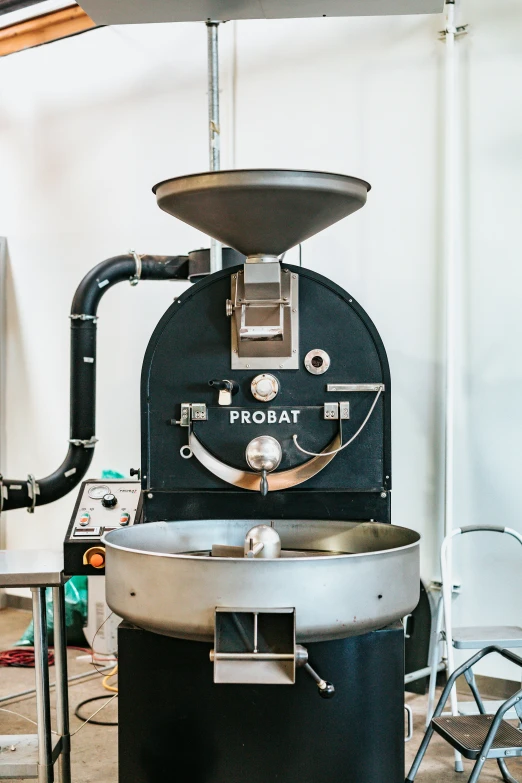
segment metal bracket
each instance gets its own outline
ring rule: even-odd
[[[429,585],[428,590],[431,592],[442,592],[442,582],[439,580],[432,580]],[[454,582],[452,586],[452,595],[459,595],[462,587],[461,583]]]
[[[450,28],[439,31],[439,40],[444,41],[448,34],[453,34],[457,38],[464,36],[468,33],[469,24],[465,24]]]
[[[381,383],[329,383],[326,387],[326,392],[368,392],[372,391],[376,392],[380,390],[383,392],[385,391],[385,385]]]
[[[36,503],[36,495],[39,494],[39,487],[37,483],[33,474],[28,474],[28,493],[31,500],[31,505],[26,509],[28,513],[33,514],[35,509]]]
[[[171,423],[179,425],[183,427],[190,427],[192,421],[205,421],[208,419],[207,406],[203,403],[181,403],[181,416],[180,420],[172,420]]]
[[[133,256],[135,263],[136,267],[134,275],[130,277],[129,282],[131,286],[136,286],[139,282],[141,278],[142,270],[142,256],[138,255],[134,249],[129,250],[129,254]]]
[[[90,437],[92,438],[86,440],[78,439],[69,439],[69,444],[76,446],[82,446],[85,448],[94,448],[98,440],[95,436]]]
[[[350,416],[350,402],[328,402],[324,404],[324,418],[328,420],[349,420]]]
[[[407,733],[404,742],[408,742],[412,739],[413,735],[413,715],[412,710],[410,706],[405,704],[404,707],[406,713],[407,719]]]
[[[93,321],[93,323],[96,323],[98,319],[98,316],[86,314],[70,314],[69,317],[72,320]]]

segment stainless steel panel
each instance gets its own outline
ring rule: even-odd
[[[62,584],[63,558],[63,552],[51,550],[0,550],[0,587],[8,587],[55,586]]]
[[[38,735],[33,733],[28,735],[0,735],[0,779],[29,779],[38,777]],[[62,741],[61,737],[53,737],[53,761],[57,758],[61,750]]]
[[[331,16],[357,16],[434,13],[443,12],[443,0],[320,0],[238,0],[82,0],[81,6],[97,24],[118,24],[131,23],[217,20],[314,17]]]
[[[411,612],[418,602],[420,581],[418,552],[420,536],[416,532],[387,524],[334,521],[276,520],[275,527],[281,538],[283,548],[304,551],[316,550],[349,553],[329,556],[310,556],[275,559],[216,558],[180,553],[210,551],[213,544],[241,546],[248,530],[256,523],[270,524],[270,520],[200,520],[150,523],[110,532],[103,538],[106,548],[106,584],[108,604],[118,615],[148,630],[180,638],[212,641],[214,632],[214,614],[216,607],[293,607],[296,611],[296,637],[298,642],[326,640],[361,634],[387,625]]]

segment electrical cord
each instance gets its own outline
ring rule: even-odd
[[[119,722],[93,720],[94,716],[97,714],[116,698],[118,696],[117,692],[114,696],[102,695],[92,697],[81,702],[76,706],[74,714],[80,720],[84,722],[80,729],[84,725],[89,722],[94,725],[105,726],[117,726]],[[84,718],[80,713],[80,709],[85,705],[101,699],[110,699],[102,707],[90,716],[90,718]]]
[[[332,451],[319,453],[310,452],[302,448],[297,442],[297,434],[293,434],[293,440],[295,445],[298,450],[307,455],[314,457],[327,456],[331,456],[335,455],[344,449],[354,441],[364,429],[374,410],[383,389],[381,385],[378,391],[367,415],[360,427],[349,440],[338,448]],[[340,421],[340,427],[341,441],[342,439],[342,421]]]
[[[103,695],[82,701],[76,708],[74,715],[83,721],[82,725],[68,736],[73,737],[88,723],[93,723],[96,725],[114,726],[119,724],[112,722],[105,722],[95,721],[92,719],[117,697],[117,694],[111,697]],[[84,718],[80,715],[77,714],[78,710],[87,703],[103,698],[109,700],[97,710],[88,718]],[[23,719],[38,727],[38,723],[30,718],[20,713],[4,708],[0,708],[0,711],[11,714]],[[62,736],[57,732],[53,730],[51,733],[57,736]]]
[[[34,647],[27,646],[5,650],[0,652],[0,666],[6,666],[26,668],[35,668],[35,656]],[[48,665],[50,666],[54,665],[54,651],[50,648],[48,651]]]
[[[105,624],[112,616],[115,612],[110,612],[102,623],[98,628],[95,633],[92,640],[91,649],[91,663],[95,670],[99,673],[104,673],[103,671],[97,668],[94,656],[97,655],[101,655],[101,653],[97,653],[94,649],[94,643],[96,638],[98,634],[101,629]]]
[[[118,686],[109,685],[109,681],[112,677],[117,675],[118,671],[118,665],[117,663],[113,670],[104,677],[102,681],[102,686],[107,690],[111,692],[118,693]]]

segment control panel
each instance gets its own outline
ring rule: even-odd
[[[104,548],[100,544],[101,537],[105,532],[132,525],[140,519],[142,502],[140,483],[135,480],[99,480],[91,479],[82,483],[80,491],[64,543],[64,556],[65,572],[68,576],[84,574],[104,574],[105,556]]]

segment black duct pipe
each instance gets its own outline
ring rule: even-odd
[[[108,259],[95,267],[84,277],[75,294],[71,309],[70,415],[70,433],[69,448],[64,461],[57,470],[45,478],[36,480],[30,475],[26,480],[0,479],[0,510],[8,510],[26,507],[31,511],[38,506],[58,500],[78,485],[86,473],[92,460],[95,442],[96,340],[96,315],[99,302],[107,290],[118,282],[127,281],[136,283],[140,280],[187,280],[189,275],[189,256],[136,256],[129,254]]]

